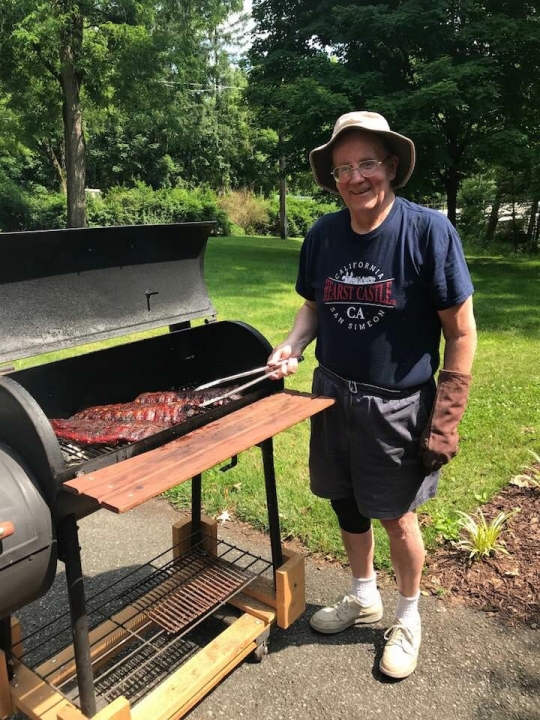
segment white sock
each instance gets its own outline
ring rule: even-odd
[[[376,603],[380,597],[376,582],[376,574],[374,573],[372,577],[365,579],[352,577],[351,593],[358,601],[362,606],[367,607]]]
[[[398,591],[398,601],[395,616],[395,621],[401,623],[412,630],[419,628],[421,623],[419,611],[419,604],[420,592],[417,593],[416,596],[408,598],[403,596]]]

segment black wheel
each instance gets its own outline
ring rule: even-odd
[[[264,658],[268,653],[268,645],[267,641],[263,641],[262,643],[255,648],[249,656],[250,661],[254,663],[261,663]]]

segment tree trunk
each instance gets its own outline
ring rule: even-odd
[[[38,144],[42,151],[50,161],[60,183],[64,195],[67,195],[67,186],[66,175],[63,167],[55,152],[51,142],[48,140]]]
[[[537,217],[536,227],[535,229],[531,246],[531,251],[535,253],[539,252],[540,244],[540,217]]]
[[[496,193],[492,206],[492,207],[484,236],[484,244],[490,244],[493,240],[499,217],[499,212],[502,196],[502,190],[499,184],[497,184]]]
[[[450,167],[446,179],[445,186],[447,197],[447,216],[452,225],[456,226],[457,214],[457,197],[459,186],[459,179],[457,171],[454,167]]]
[[[63,94],[63,110],[65,149],[65,159],[67,179],[67,227],[84,227],[86,223],[85,176],[85,151],[82,121],[82,111],[80,99],[80,82],[75,65],[75,60],[82,44],[83,26],[83,19],[81,14],[73,13],[71,26],[62,39],[60,51],[61,67],[60,78]]]
[[[537,214],[538,216],[538,209],[540,202],[540,197],[536,196],[533,200],[531,208],[530,213],[527,231],[527,244],[531,252],[537,252],[538,248],[534,243],[535,231],[538,221]]]
[[[286,239],[288,235],[288,228],[286,206],[286,161],[285,156],[280,155],[279,162],[279,219],[280,235],[281,239]]]

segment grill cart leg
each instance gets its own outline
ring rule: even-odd
[[[273,446],[273,438],[271,437],[260,443],[263,463],[267,505],[273,569],[275,578],[276,571],[280,568],[283,563],[283,558],[280,534],[280,528],[274,463]]]
[[[197,474],[192,478],[191,485],[191,531],[193,534],[192,544],[195,545],[200,542],[201,536],[201,515],[202,493],[202,474]]]
[[[77,526],[75,516],[71,515],[62,521],[58,533],[59,557],[65,563],[65,568],[72,626],[74,653],[81,710],[85,716],[91,718],[96,714],[96,703],[90,650],[88,620],[87,615]]]
[[[5,654],[8,677],[10,681],[13,679],[13,662],[12,645],[11,616],[8,616],[0,620],[0,648]]]

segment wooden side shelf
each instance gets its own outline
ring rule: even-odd
[[[264,398],[235,412],[153,450],[66,482],[63,486],[66,490],[92,498],[105,508],[117,513],[125,512],[208,469],[308,418],[333,404],[333,399],[289,391],[284,391]]]

